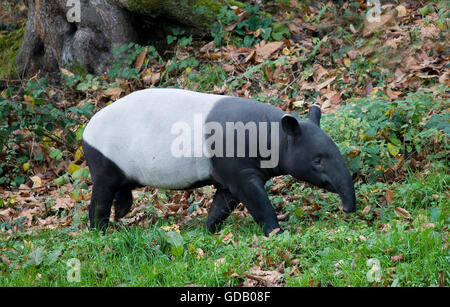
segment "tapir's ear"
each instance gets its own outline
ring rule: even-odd
[[[312,105],[309,110],[309,119],[318,126],[320,127],[321,111],[320,107],[317,105]]]
[[[296,136],[296,137],[301,135],[301,128],[299,123],[297,119],[293,116],[289,114],[287,114],[282,117],[281,122],[283,131],[292,136]]]

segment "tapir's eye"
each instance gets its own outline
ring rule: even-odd
[[[320,165],[322,162],[323,161],[319,158],[315,158],[317,159],[314,159],[313,163],[316,165]]]

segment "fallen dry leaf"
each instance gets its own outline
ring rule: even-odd
[[[232,231],[231,233],[230,231],[222,240],[222,242],[226,242],[232,239],[233,235]]]
[[[113,87],[115,88],[110,88],[104,91],[103,94],[104,97],[107,97],[113,100],[115,100],[119,99],[121,94],[123,90],[119,87]]]
[[[201,248],[197,248],[196,253],[197,251],[197,258],[199,259],[204,258],[204,252]]]
[[[53,207],[56,210],[64,209],[63,210],[74,208],[73,207],[75,204],[74,200],[71,198],[57,198]]]
[[[33,189],[38,188],[43,186],[43,183],[41,178],[37,176],[34,176],[29,179],[33,182],[33,187],[32,187]]]
[[[136,60],[135,68],[140,71],[145,60],[147,53],[148,49],[147,46],[144,50],[144,51],[141,52]]]
[[[440,287],[445,287],[445,271],[440,271],[439,274],[439,278],[438,283]]]
[[[244,273],[243,275],[249,279],[262,283],[262,286],[269,287],[274,287],[281,286],[280,279],[282,278],[283,274],[278,271],[275,270],[271,271],[267,271],[261,270],[260,266],[255,266],[251,268],[249,273]],[[258,286],[253,282],[252,282],[248,280],[244,282],[244,286],[248,287],[249,286]]]
[[[282,42],[270,42],[272,43],[267,43],[264,45],[261,44],[256,50],[256,62],[263,62],[268,59],[271,55],[277,51],[282,47],[284,43]]]
[[[399,217],[407,219],[410,219],[411,217],[410,213],[406,210],[402,208],[398,207],[395,207],[394,210],[395,214]]]
[[[315,86],[316,91],[320,91],[321,89],[326,87],[333,82],[336,78],[336,76],[334,76]]]
[[[369,213],[371,208],[370,204],[369,206],[368,204],[363,210],[361,214],[362,216],[363,217]]]
[[[396,9],[398,13],[397,17],[403,17],[407,15],[407,10],[405,6],[403,5],[399,5],[394,9]]]
[[[399,262],[397,261],[402,261],[404,259],[404,255],[403,254],[399,254],[399,255],[392,256],[391,259],[394,263]]]
[[[393,192],[388,190],[387,192],[386,190],[385,198],[387,203],[391,203],[393,201],[394,197],[394,196]]]
[[[12,208],[8,208],[4,210],[1,210],[0,213],[0,218],[4,221],[9,220],[7,221],[11,221],[13,217],[14,211]]]
[[[377,30],[381,28],[389,23],[394,20],[398,13],[398,11],[394,9],[388,11],[382,15],[378,17],[372,18],[366,18],[364,25],[363,32],[363,36],[367,37]]]
[[[60,67],[59,69],[61,73],[70,78],[76,76],[73,73],[68,70],[64,68]]]
[[[269,237],[271,237],[277,234],[281,229],[279,228],[277,228],[273,230],[268,236]]]
[[[142,79],[147,85],[151,85],[150,84],[154,86],[160,81],[161,77],[161,73],[159,72],[153,72],[149,71]]]

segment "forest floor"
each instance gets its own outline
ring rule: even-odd
[[[0,9],[0,57],[7,68],[0,77],[0,280],[0,286],[377,286],[449,286],[450,200],[448,162],[450,123],[448,91],[450,83],[449,12],[446,1],[409,1],[384,4],[379,19],[368,23],[364,1],[344,1],[339,5],[331,3],[308,5],[293,1],[274,1],[264,6],[224,7],[210,37],[193,37],[179,28],[169,29],[165,52],[150,46],[128,45],[116,50],[124,56],[106,76],[93,76],[74,64],[61,69],[62,84],[51,85],[39,74],[25,81],[15,76],[8,61],[11,43],[4,43],[24,27],[24,14],[7,14],[15,9],[6,2]],[[324,113],[322,128],[339,146],[354,177],[358,211],[348,215],[342,212],[338,196],[285,176],[271,179],[265,186],[285,232],[280,236],[266,237],[241,204],[219,232],[211,235],[203,228],[215,189],[209,186],[191,191],[170,191],[148,188],[133,191],[134,203],[131,213],[108,229],[106,235],[88,230],[88,209],[92,185],[81,148],[81,136],[88,120],[95,112],[133,91],[153,87],[171,87],[250,98],[275,105],[302,118],[312,103],[320,105]],[[79,263],[79,282],[67,277]]]

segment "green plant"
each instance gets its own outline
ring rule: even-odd
[[[173,75],[178,73],[183,72],[186,70],[187,75],[191,74],[192,69],[198,66],[199,65],[199,61],[194,57],[189,57],[185,59],[181,60],[179,60],[175,57],[174,57],[167,66],[165,71],[163,75],[164,76],[168,77],[169,75]]]
[[[192,35],[188,37],[181,36],[185,34],[185,30],[181,30],[177,28],[172,28],[171,31],[173,35],[168,35],[167,38],[167,43],[170,45],[174,43],[178,44],[183,47],[185,47],[191,44],[192,42]]]
[[[109,80],[115,80],[116,78],[123,79],[136,79],[139,77],[139,73],[140,69],[132,66],[138,56],[147,49],[148,58],[151,59],[157,58],[158,55],[155,48],[153,46],[149,46],[145,47],[134,43],[129,43],[113,49],[113,54],[118,60],[114,62],[108,74]]]
[[[262,40],[281,40],[289,36],[290,33],[288,28],[282,22],[275,22],[271,16],[263,13],[258,5],[245,4],[244,10],[248,16],[241,20],[234,10],[230,9],[226,6],[222,7],[217,17],[218,21],[214,25],[211,31],[215,44],[218,45],[222,45],[228,32],[228,39],[233,42],[234,45],[238,46],[250,47]],[[232,30],[226,28],[231,24],[232,26]]]
[[[440,130],[441,126],[434,124],[435,120],[428,124],[424,124],[423,120],[431,108],[437,112],[443,111],[445,102],[434,97],[430,94],[422,92],[410,93],[405,99],[390,102],[384,97],[371,97],[355,100],[351,103],[341,107],[341,111],[331,116],[326,116],[323,123],[324,129],[333,139],[347,158],[350,170],[372,180],[383,176],[383,171],[396,163],[398,159],[405,159],[411,156],[419,154],[424,150],[435,158],[441,159],[446,157],[441,153],[449,150],[448,136]]]
[[[17,99],[17,95],[12,89],[8,89],[0,99],[0,146],[1,150],[0,154],[2,158],[0,164],[0,183],[18,187],[26,181],[26,173],[30,171],[32,164],[43,162],[44,158],[41,152],[33,152],[33,145],[49,151],[49,158],[59,160],[69,153],[74,152],[81,137],[79,132],[82,119],[89,116],[95,107],[91,103],[86,103],[78,107],[70,107],[64,110],[59,109],[46,97],[45,93],[48,87],[47,80],[43,78],[28,82],[21,100]]]

